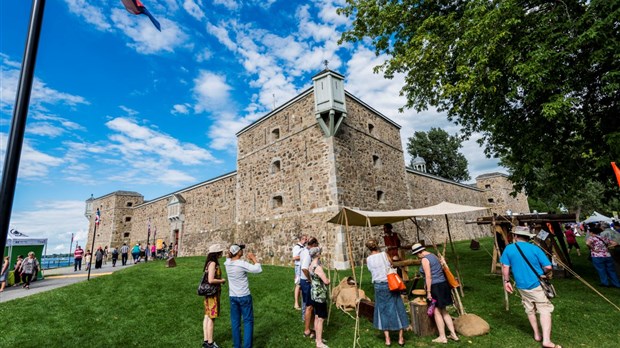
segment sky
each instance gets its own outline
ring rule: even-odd
[[[72,233],[77,241],[86,242],[88,222],[84,216],[85,202],[91,195],[98,197],[117,190],[137,191],[149,200],[236,170],[236,132],[311,86],[311,77],[324,68],[323,61],[327,59],[329,68],[346,76],[345,89],[402,126],[403,147],[415,131],[427,131],[432,127],[443,128],[452,135],[460,129],[446,120],[446,115],[431,109],[418,113],[413,110],[397,111],[406,101],[399,94],[404,80],[401,75],[389,80],[373,73],[373,67],[382,63],[388,57],[375,55],[368,42],[338,44],[341,33],[351,25],[352,19],[337,15],[336,9],[344,5],[344,0],[309,1],[283,0],[142,0],[144,4],[161,24],[162,32],[157,31],[146,16],[129,14],[119,0],[47,0],[45,11],[10,227],[31,237],[48,238],[48,254],[69,252]],[[0,1],[0,160],[4,162],[30,14],[31,1]],[[471,177],[494,171],[506,172],[494,159],[486,159],[474,136],[460,150],[468,159]]]

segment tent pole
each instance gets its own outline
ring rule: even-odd
[[[451,235],[449,222],[447,213],[446,215],[445,213],[445,217],[448,235],[452,251],[455,256],[455,263],[457,275],[459,279],[459,281],[461,285],[459,288],[462,296],[464,297],[463,286],[464,288],[464,283],[462,278],[460,274],[459,259],[459,257],[455,250]]]

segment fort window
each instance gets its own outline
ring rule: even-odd
[[[126,205],[128,207],[132,207],[133,203],[134,202],[127,202]]]
[[[485,189],[490,189],[491,187],[491,185],[489,184],[485,184]]]
[[[128,238],[130,235],[130,233],[129,232],[125,232],[123,235],[124,238]]]
[[[374,130],[375,126],[373,124],[369,123],[368,124],[368,131],[370,135],[374,135]]]
[[[373,162],[373,166],[376,168],[382,167],[381,166],[381,160],[378,155],[373,155],[372,158]]]
[[[376,194],[377,198],[377,201],[380,203],[384,203],[385,201],[385,193],[383,192],[384,191],[378,190]]]
[[[283,203],[283,199],[282,196],[274,196],[272,200],[272,208],[277,208],[282,207]]]
[[[494,199],[493,198],[489,198],[488,201],[490,203],[494,203]]]
[[[271,135],[271,140],[274,141],[279,139],[280,137],[280,132],[279,128],[276,128],[272,130]]]
[[[279,160],[275,160],[272,162],[271,169],[271,173],[274,174],[280,172],[281,168],[281,161]]]
[[[125,222],[130,222],[132,218],[130,217],[125,217]]]

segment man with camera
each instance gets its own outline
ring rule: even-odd
[[[514,290],[510,281],[510,273],[511,269],[515,279],[516,287],[520,294],[529,321],[534,333],[534,340],[542,343],[543,348],[551,347],[562,348],[555,344],[551,341],[552,314],[554,307],[547,297],[541,286],[539,275],[548,274],[552,271],[551,263],[542,250],[537,246],[527,242],[536,235],[531,233],[529,228],[524,226],[515,226],[512,231],[514,243],[506,246],[501,258],[504,289],[509,293],[513,293]],[[542,330],[542,338],[538,325],[536,313],[539,313],[539,319]],[[536,275],[530,265],[536,269]]]
[[[240,258],[244,255],[245,244],[234,244],[230,246],[228,258],[224,264],[228,278],[230,307],[233,344],[234,348],[241,348],[241,320],[243,320],[244,330],[243,348],[251,348],[253,340],[253,322],[254,320],[252,295],[251,297],[247,273],[262,273],[262,267],[253,253],[249,252],[246,258],[252,262],[250,263]]]

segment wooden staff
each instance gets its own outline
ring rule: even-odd
[[[459,263],[459,257],[455,250],[451,236],[450,228],[447,214],[444,214],[446,222],[448,235],[452,251],[455,256],[455,264],[457,276],[461,285],[459,288],[462,297],[463,296],[464,298],[464,294],[463,290],[464,284],[463,279],[460,274]]]

